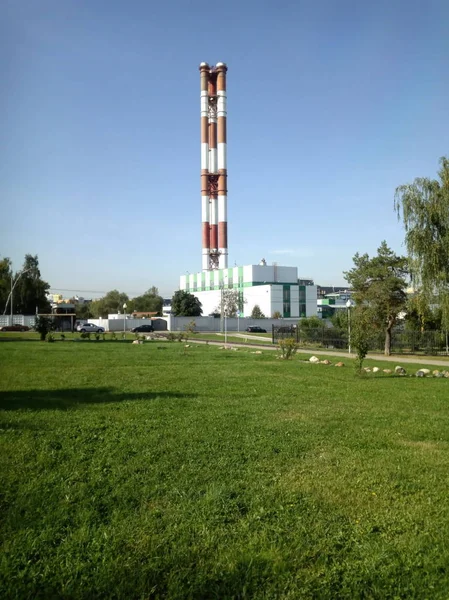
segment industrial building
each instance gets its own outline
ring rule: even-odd
[[[180,276],[180,288],[196,296],[202,304],[204,316],[219,311],[224,290],[234,290],[238,291],[239,316],[250,317],[255,304],[259,306],[266,317],[272,317],[276,312],[284,318],[307,317],[317,314],[317,289],[313,282],[298,279],[298,268],[267,264],[263,258],[258,265],[236,266],[228,269],[227,187],[227,96],[226,87],[227,65],[221,62],[212,67],[203,61],[200,65],[201,175],[202,260],[202,271]]]

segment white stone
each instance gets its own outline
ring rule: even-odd
[[[400,366],[396,366],[395,369],[395,373],[397,374],[404,375],[406,374],[406,370],[402,367]]]
[[[375,373],[379,372],[380,370],[380,368],[378,367],[373,367],[372,372]]]
[[[320,362],[319,358],[315,357],[317,356],[312,356],[309,360],[310,363],[314,363],[315,364]]]
[[[424,376],[429,375],[431,373],[430,369],[424,368],[420,369],[417,371],[423,373]]]

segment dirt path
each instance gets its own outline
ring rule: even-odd
[[[394,355],[389,357],[381,354],[368,354],[367,360],[372,360],[388,362],[393,362],[397,364],[406,363],[425,365],[444,366],[449,370],[449,359],[430,358],[418,356],[400,356]],[[333,356],[341,358],[349,358],[354,359],[355,355],[343,351],[304,349],[298,349],[298,353],[310,355],[317,355]],[[232,342],[228,342],[227,347],[251,347],[263,350],[268,350],[273,351],[277,350],[275,345],[268,346],[268,345]],[[208,344],[224,346],[224,341],[210,341],[209,339]],[[208,343],[205,341],[189,339],[189,342],[200,343]],[[257,339],[266,341],[272,339],[267,337],[257,336]],[[248,337],[243,334],[240,335],[233,333],[234,338],[236,335],[243,338]],[[251,336],[251,339],[256,339],[256,336]]]

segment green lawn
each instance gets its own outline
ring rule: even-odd
[[[449,380],[373,375],[357,378],[352,368],[305,364],[303,354],[289,362],[277,360],[274,351],[254,355],[250,349],[220,350],[213,345],[187,347],[178,343],[72,342],[0,341],[1,455],[1,519],[0,598],[113,598],[117,599],[178,598],[412,598],[447,599],[449,595],[449,426]]]

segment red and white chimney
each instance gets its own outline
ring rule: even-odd
[[[223,62],[211,67],[206,63],[201,63],[199,68],[201,81],[201,186],[202,208],[202,270],[209,270],[228,267],[227,220],[227,159],[226,120],[227,116],[226,99],[226,77],[227,67]]]

